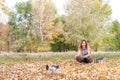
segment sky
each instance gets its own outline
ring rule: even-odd
[[[112,16],[111,14],[112,20],[118,20],[120,23],[120,8],[119,10],[120,6],[120,0],[107,0],[109,3],[112,9]],[[62,14],[60,15],[64,14],[64,7],[62,7],[66,4],[66,0],[53,0],[53,4],[54,2],[59,14]],[[6,0],[6,5],[10,7],[11,8],[13,8],[16,3],[17,2],[24,1],[28,1],[26,0]],[[3,16],[3,17],[5,21],[7,17],[5,16]]]
[[[55,5],[58,11],[58,13],[62,15],[63,13],[64,15],[64,11],[63,7],[66,3],[66,0],[58,0],[60,1],[56,0],[53,0],[53,2]],[[11,9],[15,4],[17,2],[24,1],[28,1],[26,0],[6,0],[7,7],[8,5]]]
[[[116,19],[120,22],[120,0],[110,0],[109,6],[110,5],[112,9],[112,15],[111,15],[113,20],[117,20]]]

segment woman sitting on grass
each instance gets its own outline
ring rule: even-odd
[[[80,46],[78,48],[78,53],[79,54],[75,55],[76,60],[81,63],[91,63],[92,62],[91,53],[90,54],[91,50],[90,52],[90,47],[88,46],[86,40],[82,40]]]

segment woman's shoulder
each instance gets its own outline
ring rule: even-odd
[[[90,50],[90,46],[89,45],[87,46],[88,50]]]

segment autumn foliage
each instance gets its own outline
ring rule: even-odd
[[[66,60],[62,61],[64,60],[57,61],[59,60],[55,61],[40,61],[34,62],[34,61],[30,63],[28,62],[16,63],[15,65],[15,63],[7,65],[6,64],[0,65],[0,79],[15,79],[19,80],[23,79],[28,80],[32,79],[33,80],[119,80],[120,78],[120,65],[119,67],[120,63],[120,59],[111,59],[109,60],[104,61],[106,62],[100,63],[95,63],[85,64],[81,64],[77,62],[74,60]],[[50,65],[54,64],[58,63],[59,63],[60,67],[59,71],[57,72],[59,73],[51,73],[51,72],[46,70],[45,67],[46,64]]]

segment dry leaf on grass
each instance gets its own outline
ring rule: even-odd
[[[76,79],[76,80],[80,79],[91,80],[97,80],[95,79],[104,80],[114,79],[116,80],[120,79],[120,62],[119,64],[120,60],[120,59],[112,59],[111,60],[107,60],[107,61],[102,63],[98,63],[84,64],[86,65],[82,64],[81,64],[75,61],[76,60],[71,60],[67,61],[69,60],[53,61],[41,61],[28,63],[26,62],[14,64],[4,65],[5,64],[0,65],[0,79],[18,79],[16,80],[24,79],[41,80],[51,80],[55,79],[60,80],[67,80],[67,79],[71,80]],[[60,65],[59,73],[48,73],[50,72],[46,70],[45,67],[46,64],[51,64],[49,65],[57,63],[58,61]]]

